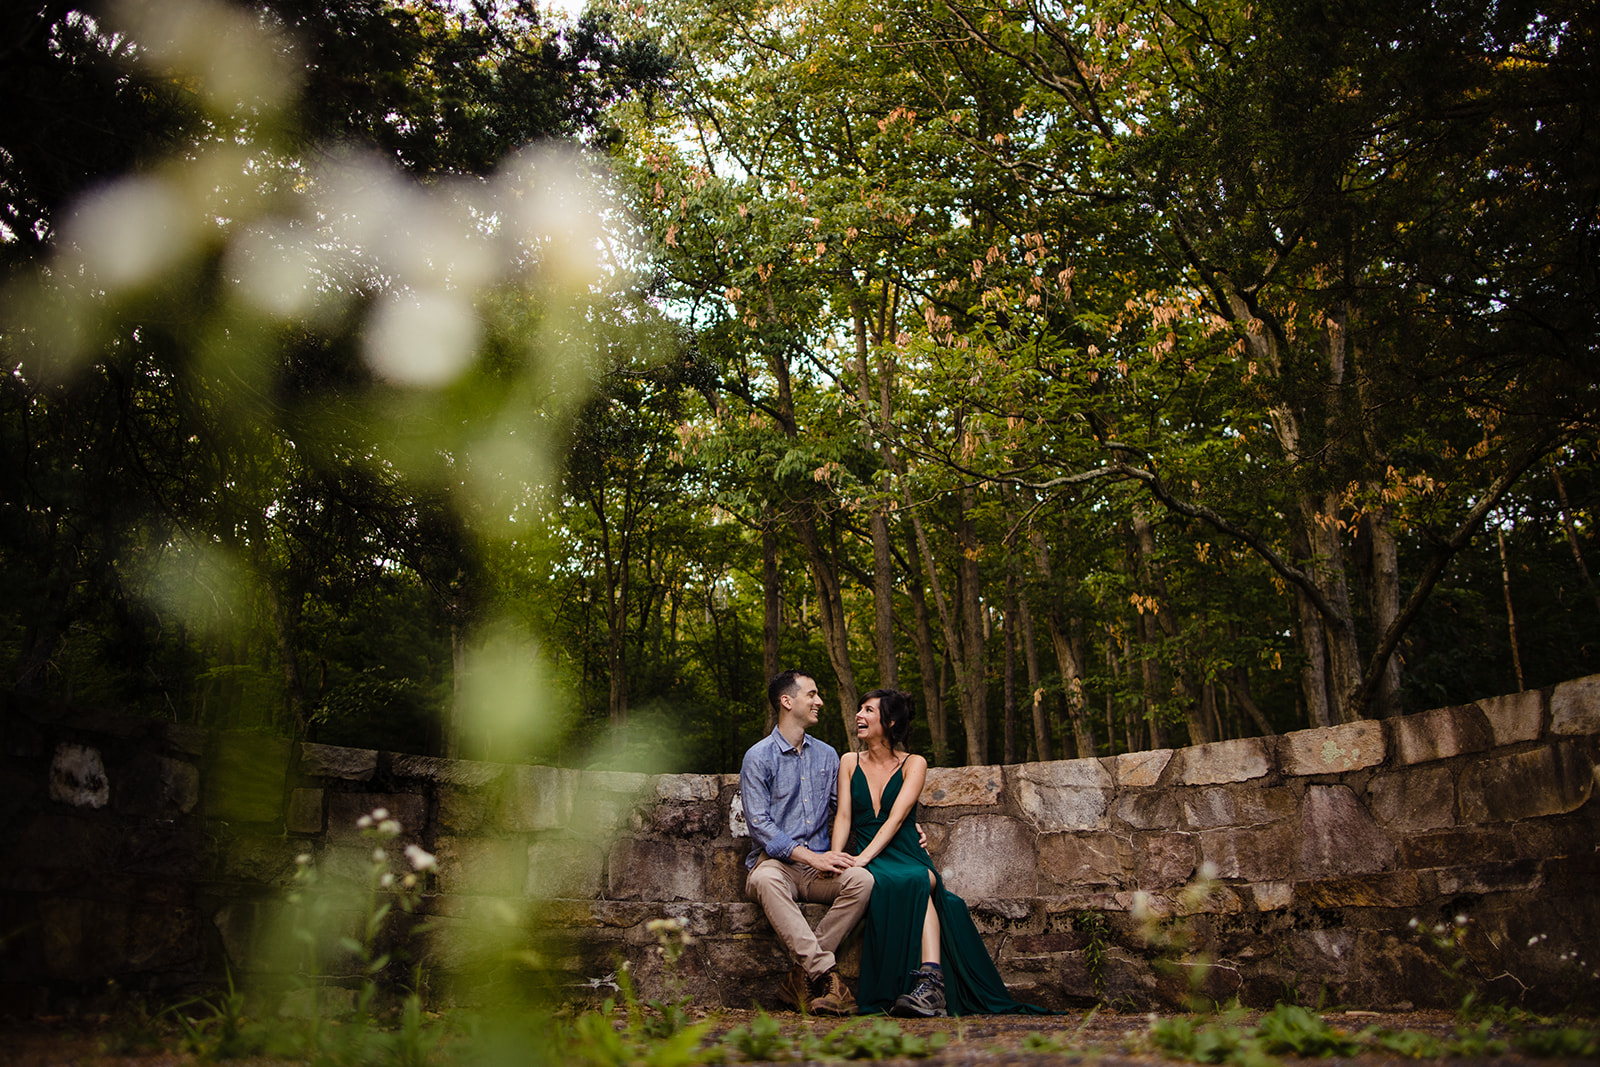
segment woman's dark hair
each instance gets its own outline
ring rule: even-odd
[[[914,709],[912,698],[906,693],[892,689],[874,689],[861,698],[863,702],[876,697],[879,701],[880,721],[892,749],[907,749]]]

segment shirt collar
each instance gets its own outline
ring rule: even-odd
[[[802,735],[802,740],[799,746],[791,745],[783,735],[779,728],[775,726],[773,732],[770,736],[781,752],[801,751],[811,743],[812,739],[808,733]]]

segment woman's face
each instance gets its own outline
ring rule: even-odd
[[[858,737],[864,741],[884,736],[880,708],[880,699],[875,696],[863,702],[857,713],[855,721]]]

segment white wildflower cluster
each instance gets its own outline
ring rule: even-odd
[[[1577,950],[1560,954],[1557,958],[1558,962],[1565,963],[1570,961],[1573,966],[1580,976],[1587,969],[1590,973],[1591,979],[1600,980],[1600,970],[1590,968],[1589,964],[1580,956]]]
[[[669,965],[675,964],[685,950],[694,943],[695,939],[682,919],[677,917],[650,920],[646,924],[646,930],[656,936],[660,950]]]
[[[371,812],[360,816],[356,821],[357,827],[365,837],[381,842],[372,850],[371,859],[374,869],[384,867],[389,859],[389,851],[381,844],[398,838],[403,830],[402,824],[383,807],[378,807]],[[413,842],[405,846],[404,854],[412,870],[397,878],[392,872],[385,870],[378,875],[378,885],[385,889],[393,889],[397,884],[404,890],[412,890],[418,885],[419,875],[437,867],[437,857]]]
[[[1458,913],[1450,924],[1443,921],[1437,922],[1427,931],[1436,938],[1446,938],[1459,941],[1472,921],[1468,915]],[[1412,917],[1407,924],[1408,928],[1420,932],[1423,928],[1423,922],[1416,917]]]
[[[364,831],[371,830],[375,836],[384,839],[391,839],[399,836],[402,830],[401,822],[389,816],[387,809],[378,806],[369,814],[364,814],[357,819],[357,827]]]

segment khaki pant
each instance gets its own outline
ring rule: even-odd
[[[801,964],[809,978],[824,974],[836,966],[835,950],[864,915],[875,879],[865,867],[856,867],[829,878],[807,865],[764,857],[747,875],[746,893],[762,907],[775,932]],[[830,904],[829,909],[813,933],[799,902]]]

